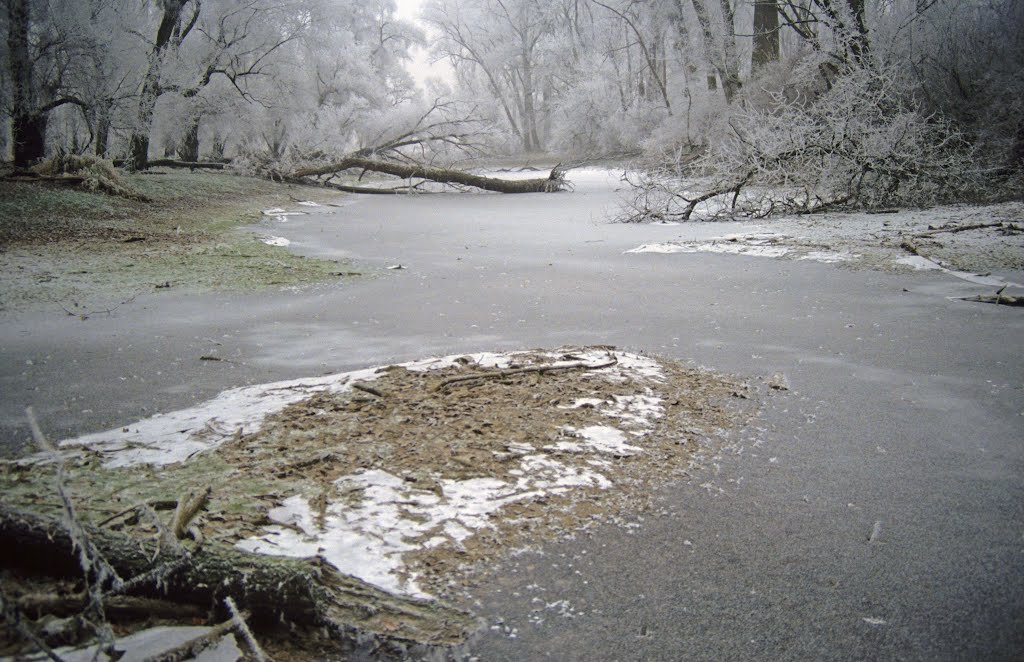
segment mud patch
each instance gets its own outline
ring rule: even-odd
[[[394,592],[420,596],[451,594],[476,565],[496,559],[508,551],[629,512],[646,499],[652,486],[688,471],[703,451],[710,451],[753,414],[749,385],[711,372],[604,347],[456,356],[327,377],[234,390],[197,409],[168,414],[100,434],[64,442],[71,486],[99,520],[140,502],[159,503],[210,485],[214,491],[210,508],[200,524],[205,538],[260,553],[321,557],[345,572]],[[0,478],[12,502],[39,509],[54,501],[45,491],[45,465],[22,464],[9,466]]]

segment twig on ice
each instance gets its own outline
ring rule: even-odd
[[[994,222],[992,223],[983,223],[964,225],[948,225],[922,232],[914,235],[914,237],[921,238],[925,238],[942,233],[956,233],[969,230],[989,228],[996,228],[1004,226],[1004,222]]]
[[[147,658],[142,662],[179,662],[193,658],[206,649],[214,645],[224,636],[236,628],[236,618],[233,614],[232,618],[211,628],[208,632],[185,642],[160,654]]]
[[[385,393],[375,388],[365,384],[357,382],[352,382],[352,388],[356,389],[375,396],[382,398],[386,397]]]
[[[611,361],[601,364],[594,365],[581,361],[568,364],[529,366],[521,368],[507,369],[469,375],[465,375],[449,378],[436,386],[434,390],[441,390],[453,384],[476,380],[499,379],[519,374],[534,373],[541,373],[572,370],[597,370],[612,367],[618,363],[618,359],[613,356]]]

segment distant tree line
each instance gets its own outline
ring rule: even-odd
[[[926,201],[1016,187],[1024,158],[1024,4],[1018,0],[425,0],[419,25],[397,19],[393,0],[0,0],[0,149],[18,165],[27,165],[56,150],[120,158],[129,168],[144,169],[150,159],[175,155],[185,161],[232,159],[253,169],[282,172],[348,155],[425,162],[463,152],[548,152],[578,156],[642,155],[658,177],[707,176],[725,191],[778,181],[786,183],[795,206]],[[405,68],[417,45],[451,65],[455,79],[418,86]],[[786,201],[766,202],[773,210]]]

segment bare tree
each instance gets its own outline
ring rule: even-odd
[[[777,62],[780,58],[779,12],[777,0],[754,0],[753,27],[753,45],[751,57],[751,71],[755,72],[771,62]]]
[[[540,42],[552,31],[552,11],[546,4],[535,0],[486,0],[475,7],[466,7],[449,0],[436,0],[427,6],[425,18],[443,36],[434,47],[438,54],[451,60],[457,71],[461,71],[464,78],[478,74],[483,77],[487,88],[499,104],[503,116],[525,152],[543,149],[544,142],[541,130],[545,84],[539,62]]]
[[[67,29],[68,24],[60,25],[47,14],[45,4],[30,0],[4,0],[2,17],[6,32],[6,75],[10,93],[9,102],[4,103],[3,112],[11,118],[11,139],[15,166],[25,167],[41,159],[45,153],[48,116],[51,111],[66,104],[87,105],[67,86],[67,72],[82,48],[80,36]]]
[[[204,13],[201,0],[159,0],[160,19],[150,51],[140,93],[134,128],[129,140],[129,154],[126,164],[129,169],[139,170],[147,168],[151,128],[158,98],[169,92],[176,92],[186,99],[194,98],[217,77],[225,79],[240,96],[251,101],[255,100],[246,87],[246,80],[266,73],[274,53],[296,36],[273,22],[278,9],[259,0],[239,0],[217,4],[218,13]],[[165,81],[172,58],[179,69],[174,82]],[[193,114],[193,121],[198,121],[199,114]]]

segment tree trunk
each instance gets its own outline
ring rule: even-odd
[[[719,43],[715,27],[712,24],[710,14],[704,0],[691,0],[699,23],[701,27],[707,62],[714,68],[717,75],[709,73],[707,79],[709,92],[717,89],[717,79],[721,79],[721,86],[727,103],[731,103],[734,95],[738,89],[738,76],[734,77],[729,66],[728,48],[723,41],[729,37],[722,37],[723,43]],[[733,34],[733,30],[727,30],[727,34]],[[727,0],[722,0],[723,5],[727,4]]]
[[[252,624],[258,627],[282,623],[326,630],[333,640],[341,640],[345,649],[369,645],[400,654],[414,654],[417,659],[435,649],[461,644],[478,625],[470,614],[433,602],[397,596],[374,587],[314,559],[297,559],[259,555],[211,544],[196,548],[182,565],[180,556],[152,541],[85,525],[86,536],[118,574],[126,580],[146,574],[158,567],[177,567],[162,579],[162,590],[153,585],[140,587],[140,593],[209,608],[220,608],[225,597],[231,597],[240,608],[252,612]],[[0,504],[0,560],[5,568],[18,567],[50,575],[69,578],[81,578],[77,549],[62,520]]]
[[[727,103],[731,103],[742,87],[742,81],[740,77],[738,56],[736,43],[734,11],[730,0],[720,0],[720,5],[723,16],[723,25],[724,29],[722,74],[723,91]]]
[[[149,58],[141,92],[135,126],[129,140],[129,153],[127,163],[128,169],[134,171],[144,170],[148,167],[149,135],[157,101],[162,92],[160,81],[160,75],[163,57],[175,34],[180,28],[182,12],[190,0],[165,0],[160,3],[163,13]]]
[[[47,123],[47,115],[33,114],[14,116],[12,123],[12,140],[14,148],[14,165],[18,167],[29,167],[45,157],[45,139]]]
[[[26,168],[45,156],[45,137],[47,117],[36,109],[36,86],[33,79],[33,65],[29,46],[30,14],[29,0],[6,0],[8,66],[11,86],[11,139],[13,146],[14,166]]]
[[[328,165],[297,170],[288,175],[287,179],[301,179],[336,173],[344,170],[353,169],[374,171],[407,179],[412,178],[419,178],[442,183],[453,183],[501,193],[521,193],[552,192],[562,190],[564,171],[556,167],[551,172],[547,178],[542,178],[523,180],[506,180],[478,175],[459,170],[404,164],[358,157],[349,157]]]
[[[109,109],[104,106],[100,111],[96,119],[95,138],[94,152],[97,157],[106,158],[109,144],[109,139],[111,124],[110,120]]]
[[[779,17],[777,0],[755,0],[754,5],[753,28],[753,46],[751,58],[751,70],[754,74],[768,64],[780,60]]]
[[[195,162],[199,161],[199,134],[200,116],[195,116],[190,120],[185,132],[179,143],[177,150],[177,157],[183,161],[190,162]]]
[[[849,7],[855,22],[853,33],[850,46],[853,57],[856,63],[863,66],[869,50],[868,29],[866,23],[865,3],[864,0],[848,0]]]
[[[130,171],[137,172],[147,169],[149,166],[148,154],[149,150],[148,128],[145,132],[141,131],[134,131],[129,138],[128,157],[125,162],[125,167]]]

